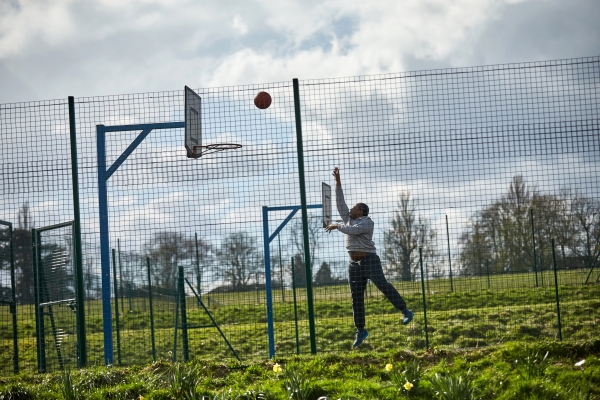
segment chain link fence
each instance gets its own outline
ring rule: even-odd
[[[20,370],[57,370],[84,350],[89,364],[143,364],[157,359],[180,360],[213,357],[248,359],[300,353],[349,351],[355,334],[347,270],[349,261],[341,232],[326,233],[322,224],[322,182],[335,186],[331,171],[339,166],[347,204],[366,203],[375,226],[373,238],[386,276],[417,315],[409,325],[402,325],[402,316],[370,282],[365,290],[366,325],[371,335],[360,348],[381,351],[397,346],[418,350],[435,347],[482,347],[513,340],[584,340],[595,336],[600,318],[600,178],[600,57],[316,80],[289,82],[200,89],[203,144],[237,143],[243,148],[187,159],[181,127],[152,130],[105,183],[109,256],[103,267],[99,189],[98,124],[108,127],[184,122],[183,90],[74,99],[82,253],[80,261],[84,295],[85,335],[85,350],[73,343],[76,320],[61,331],[46,327],[45,348],[41,350],[32,230],[73,221],[74,209],[68,101],[62,100],[0,105],[1,162],[0,219],[13,225],[0,225],[0,340],[3,374],[13,373],[16,359]],[[107,132],[104,137],[106,168],[117,162],[141,131]],[[50,284],[47,294],[75,292],[74,272]],[[274,99],[270,108],[257,109],[252,100],[262,90]],[[70,258],[72,243],[63,235],[53,250]],[[55,337],[69,346],[69,360],[59,359]],[[68,302],[63,305],[65,318],[75,318]],[[333,220],[340,220],[333,197]],[[107,342],[112,348],[112,359],[107,360]],[[266,232],[264,208],[269,208]]]

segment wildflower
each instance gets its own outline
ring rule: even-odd
[[[574,364],[574,365],[578,367],[583,365],[585,363],[585,359],[584,359],[580,361]]]
[[[415,386],[412,383],[407,381],[403,386],[405,389],[405,390],[409,391]]]
[[[282,367],[277,363],[276,362],[273,366],[273,370],[275,373],[279,373],[282,372]]]
[[[388,363],[387,365],[386,363],[385,369],[387,372],[391,372],[393,368],[393,365]]]
[[[145,399],[141,394],[139,397],[139,400],[145,400]]]

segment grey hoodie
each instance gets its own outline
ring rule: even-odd
[[[345,245],[348,251],[358,251],[370,253],[376,253],[376,249],[372,239],[374,230],[374,223],[369,216],[365,216],[355,219],[351,219],[349,209],[345,202],[343,192],[341,187],[336,186],[336,203],[338,211],[343,221],[343,224],[339,224],[338,230],[345,234]]]

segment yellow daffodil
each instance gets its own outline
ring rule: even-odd
[[[387,365],[386,363],[385,369],[387,372],[391,372],[393,368],[393,365],[388,363]]]
[[[405,389],[405,390],[409,391],[415,386],[412,383],[407,381],[403,386]]]
[[[275,363],[273,367],[273,371],[276,373],[278,373],[282,372],[282,367],[277,363]]]

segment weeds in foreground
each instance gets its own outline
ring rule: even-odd
[[[83,395],[82,391],[79,386],[74,383],[72,375],[70,369],[63,369],[61,372],[61,381],[60,390],[64,400],[79,400]]]
[[[197,392],[197,388],[201,382],[196,367],[191,367],[185,364],[174,363],[168,372],[172,391],[176,398],[187,400],[201,400],[206,397]]]
[[[540,377],[544,375],[547,364],[547,358],[550,352],[548,352],[541,358],[539,353],[529,350],[526,355],[520,363],[519,360],[515,360],[515,367],[517,371],[523,378],[530,379]]]
[[[396,388],[399,391],[409,395],[413,395],[421,392],[420,383],[422,375],[421,362],[415,359],[406,364],[402,370],[395,370],[391,364],[386,365],[386,370],[390,371],[389,375],[392,386]]]
[[[440,374],[436,373],[434,377],[430,379],[432,387],[439,399],[446,400],[473,400],[474,398],[472,385],[470,379],[470,369],[465,378],[460,375],[446,374]]]
[[[310,378],[305,376],[301,376],[299,372],[295,367],[291,366],[291,367],[284,369],[284,384],[286,391],[288,395],[288,400],[308,400],[312,393],[312,383]]]

